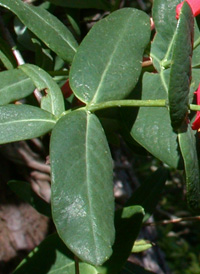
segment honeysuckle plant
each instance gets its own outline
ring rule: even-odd
[[[150,16],[143,11],[132,8],[117,9],[120,1],[62,0],[38,1],[29,4],[19,0],[0,0],[5,22],[8,14],[21,22],[28,36],[25,40],[35,55],[35,61],[14,59],[14,52],[2,42],[0,46],[1,69],[0,76],[0,144],[35,138],[50,134],[51,198],[51,206],[42,201],[38,210],[52,218],[57,232],[44,240],[17,268],[13,273],[79,273],[84,274],[103,273],[134,273],[123,268],[132,249],[142,225],[154,211],[166,182],[170,168],[182,170],[185,175],[188,206],[194,214],[199,214],[200,205],[199,153],[197,146],[199,139],[199,88],[197,92],[197,104],[194,103],[195,97],[194,93],[197,89],[200,81],[200,33],[191,1],[185,1],[177,8],[181,1],[177,0],[153,0],[152,17],[155,27],[152,31]],[[113,188],[113,163],[109,146],[111,133],[114,136],[120,135],[135,153],[149,152],[160,161],[160,166],[136,191],[122,209],[115,211]],[[82,39],[78,16],[80,9],[90,9],[106,10],[104,18],[95,23]],[[71,32],[60,18],[55,16],[56,10],[60,6],[66,13],[71,26]],[[17,181],[8,183],[18,195],[26,185]],[[37,95],[36,91],[41,94],[41,100],[33,105],[27,97]],[[16,33],[16,39],[25,38]],[[194,122],[196,110],[198,116]],[[21,104],[14,104],[20,100]]]
[[[187,3],[190,7],[194,16],[196,16],[200,14],[200,5],[199,0],[186,0]],[[185,1],[184,1],[180,3],[176,6],[176,17],[178,20],[180,13],[181,9]]]

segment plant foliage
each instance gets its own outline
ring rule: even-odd
[[[40,212],[51,217],[56,227],[56,233],[43,241],[17,268],[14,273],[78,273],[76,260],[79,259],[80,274],[111,273],[137,273],[132,270],[123,269],[142,225],[154,211],[166,182],[170,168],[183,170],[185,174],[188,204],[192,211],[199,213],[200,209],[198,133],[191,129],[192,109],[199,110],[198,106],[192,105],[193,95],[200,81],[199,56],[200,33],[196,21],[188,4],[184,2],[178,22],[175,16],[175,9],[180,0],[154,0],[152,11],[156,32],[151,32],[150,16],[143,11],[133,8],[116,9],[118,1],[73,1],[55,0],[34,2],[30,4],[20,0],[0,0],[0,4],[5,22],[7,14],[20,22],[27,32],[22,38],[16,31],[15,38],[23,42],[18,49],[30,52],[31,57],[24,57],[24,64],[16,61],[8,44],[2,42],[0,48],[0,116],[1,144],[49,135],[50,159],[52,184],[51,189],[51,208],[35,194],[25,182],[13,181],[9,183],[11,189],[30,203]],[[117,133],[129,137],[128,145],[138,153],[146,151],[158,159],[161,167],[147,179],[133,195],[123,209],[115,211],[113,188],[113,163],[109,146],[109,135],[116,136],[116,127],[111,121],[118,121]],[[105,15],[88,30],[86,35],[81,32],[80,9],[97,9]],[[64,99],[61,87],[68,78],[72,96]],[[37,102],[31,99],[36,95],[35,91],[39,92],[41,99]],[[147,69],[141,65],[147,60],[153,61]],[[64,15],[72,23],[68,29]],[[117,109],[117,114],[111,111],[105,112],[109,108]],[[104,126],[105,116],[109,126]],[[144,274],[149,272],[140,269]]]

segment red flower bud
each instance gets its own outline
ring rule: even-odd
[[[193,13],[194,17],[200,14],[200,0],[186,0],[186,1],[188,4],[191,8]],[[183,5],[183,4],[185,1],[181,2],[181,3],[177,5],[176,10],[176,19],[179,19],[181,9]]]

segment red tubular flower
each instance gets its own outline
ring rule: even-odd
[[[200,111],[197,111],[196,117],[195,120],[192,125],[192,129],[195,130],[199,130],[200,128]],[[199,86],[196,92],[195,93],[197,97],[197,105],[200,105],[200,83]]]
[[[186,0],[187,4],[188,3],[192,10],[194,17],[200,14],[200,0]],[[176,10],[176,19],[179,19],[181,9],[183,5],[183,3],[186,1],[181,2],[181,3],[177,5]]]

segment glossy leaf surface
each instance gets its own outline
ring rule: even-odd
[[[183,156],[185,168],[186,179],[187,201],[190,208],[194,211],[200,212],[200,184],[199,165],[197,156],[196,145],[196,140],[194,134],[189,124],[188,125],[184,125],[181,129],[181,131],[178,136],[179,137],[179,141],[181,152]]]
[[[62,274],[75,274],[75,267],[74,258],[73,254],[69,251],[57,234],[52,234],[47,238],[37,247],[24,259],[13,273],[14,274],[36,274],[34,273],[41,274],[51,274],[55,273]],[[81,274],[98,274],[97,270],[92,266],[85,263],[80,262],[79,266]]]
[[[181,155],[179,151],[178,141],[178,137],[171,126],[171,123],[168,109],[163,107],[162,108],[156,107],[143,107],[139,109],[137,117],[132,127],[131,132],[132,137],[141,145],[145,148],[156,157],[168,165],[176,168],[180,166],[181,162]],[[169,71],[166,70],[164,73],[165,78],[164,78],[159,74],[145,73],[143,79],[143,86],[142,99],[146,100],[151,99],[167,99],[166,82],[162,79],[168,79],[169,77]],[[131,116],[131,111],[129,115]]]
[[[70,73],[70,85],[76,96],[83,102],[92,104],[110,100],[122,99],[129,94],[137,83],[141,70],[141,64],[143,52],[149,41],[150,35],[150,23],[149,18],[145,13],[135,9],[129,8],[125,8],[112,13],[104,19],[95,24],[82,42],[74,58]]]
[[[0,131],[4,133],[0,135],[0,144],[2,144],[16,141],[29,139],[38,137],[50,131],[54,126],[56,122],[54,116],[47,112],[39,108],[27,105],[9,105],[5,106],[0,106]]]
[[[53,80],[49,74],[40,68],[34,65],[29,64],[25,64],[25,65],[20,66],[20,69],[31,78],[38,90],[40,91],[44,90],[46,94],[45,95],[42,99],[41,102],[41,108],[51,113],[56,116],[60,116],[64,111],[64,102],[62,93],[59,87],[55,81]]]
[[[35,193],[32,189],[30,183],[25,182],[21,181],[16,181],[12,180],[14,181],[9,181],[8,184],[9,187],[19,198],[28,203],[40,213],[46,216],[51,217],[51,209],[50,204],[49,204]]]
[[[10,10],[15,13],[25,26],[26,26],[39,38],[51,49],[60,57],[67,62],[71,62],[76,51],[77,43],[75,39],[71,33],[64,24],[63,24],[54,16],[46,10],[42,8],[27,4],[20,0],[14,0],[10,1],[4,0],[0,0],[0,5]]]
[[[11,70],[0,72],[0,105],[4,105],[14,101],[17,100],[21,99],[31,94],[33,91],[35,87],[30,78],[25,74],[21,71],[17,69],[12,69],[14,70]]]
[[[91,8],[104,9],[106,10],[110,8],[110,4],[105,0],[71,0],[50,0],[50,2],[56,5],[65,7],[76,8]]]
[[[106,138],[101,125],[96,116],[83,110],[79,110],[70,113],[61,118],[56,125],[52,133],[50,149],[50,154],[52,173],[52,209],[53,219],[59,235],[68,247],[75,254],[83,261],[96,265],[101,264],[108,259],[112,252],[112,246],[114,239],[114,204],[112,174],[112,160]]]
[[[191,64],[193,44],[194,21],[192,11],[189,5],[185,2],[181,10],[180,16],[174,37],[174,41],[172,57],[171,63],[172,62],[170,74],[170,78],[168,94],[169,102],[170,116],[172,125],[175,130],[179,128],[185,119],[188,113],[189,99],[189,95],[191,76]]]

